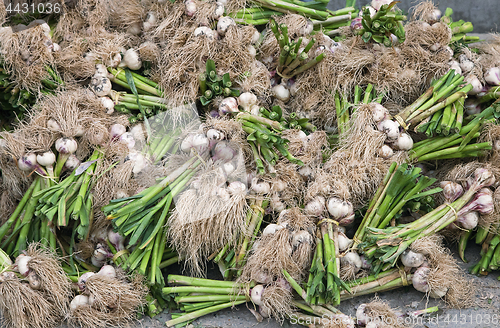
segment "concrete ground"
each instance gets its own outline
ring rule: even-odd
[[[477,307],[461,310],[447,309],[442,301],[426,298],[424,294],[417,291],[411,286],[388,292],[377,294],[381,299],[388,301],[393,308],[398,308],[401,312],[414,311],[437,305],[441,311],[422,319],[414,326],[418,328],[450,328],[454,327],[469,328],[487,328],[500,326],[500,290],[499,271],[484,277],[477,277],[467,274],[470,279],[470,283],[477,285],[476,299],[478,303]],[[248,328],[252,327],[261,328],[276,328],[281,326],[275,320],[271,320],[258,323],[252,314],[243,305],[235,308],[221,311],[198,319],[191,326],[195,328],[208,327],[214,328],[218,327],[223,328]],[[344,313],[354,316],[358,305],[372,300],[375,295],[367,295],[344,301],[337,307]],[[143,318],[136,327],[164,327],[166,321],[170,319],[170,314],[163,313],[153,318]],[[480,249],[477,245],[470,245],[465,254],[470,263],[463,263],[459,260],[461,267],[466,270],[480,259],[479,253]],[[215,278],[219,275],[218,270],[214,267],[209,272],[209,278]],[[299,327],[286,321],[282,327]]]

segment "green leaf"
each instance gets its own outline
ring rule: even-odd
[[[257,141],[257,139],[255,135],[255,132],[252,133],[247,136],[247,141]]]
[[[278,114],[279,116],[278,115],[278,119],[279,121],[282,117],[283,111],[282,113],[282,108],[279,106],[273,106],[272,109],[272,111]]]
[[[235,97],[239,97],[241,93],[241,91],[236,89],[231,89],[231,96]]]
[[[222,80],[224,87],[231,87],[231,82],[230,78],[229,73],[225,73],[222,78]],[[229,84],[229,85],[226,84],[230,83]]]
[[[201,101],[202,106],[204,106],[208,105],[211,101],[211,99],[207,99],[205,96],[201,96],[200,99],[200,103]]]

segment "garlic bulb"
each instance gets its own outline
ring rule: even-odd
[[[399,125],[397,122],[390,120],[384,120],[378,123],[378,130],[385,133],[389,141],[397,140],[397,137],[398,139],[400,134],[399,131]]]
[[[262,300],[262,295],[264,290],[264,286],[262,285],[257,285],[251,289],[251,298],[253,303],[257,305],[262,306],[264,305],[264,302]]]
[[[394,151],[393,150],[390,146],[386,145],[384,145],[379,149],[378,154],[378,155],[384,159],[387,159],[393,156],[394,155]]]
[[[224,36],[230,26],[235,26],[236,24],[234,20],[230,17],[226,16],[219,19],[217,25],[217,31],[219,35]]]
[[[238,102],[236,98],[232,97],[228,97],[228,98],[223,99],[219,105],[219,114],[224,115],[232,113],[237,113],[239,112],[238,107]]]
[[[411,150],[413,147],[413,141],[410,135],[406,133],[401,133],[398,138],[394,143],[395,147],[400,150]]]
[[[307,203],[304,209],[306,214],[310,215],[319,216],[324,213],[325,207],[325,199],[321,196],[316,196],[314,199]]]
[[[89,85],[92,91],[99,97],[105,96],[109,94],[111,90],[112,86],[111,82],[107,77],[100,75],[94,75],[91,80]]]
[[[353,207],[351,203],[347,201],[342,201],[341,199],[334,197],[333,197],[328,200],[327,207],[328,211],[332,217],[336,220],[346,217],[352,214],[353,212]]]
[[[257,98],[254,94],[249,92],[246,92],[239,95],[238,100],[238,105],[241,106],[244,111],[249,112],[250,112],[250,108],[254,105],[257,105]]]
[[[272,90],[274,97],[286,103],[290,98],[290,93],[289,91],[284,84],[280,84],[273,87]]]
[[[420,267],[424,262],[425,261],[425,257],[422,253],[417,253],[407,249],[402,253],[400,258],[402,263],[405,267],[414,268]]]
[[[491,67],[485,72],[484,77],[485,81],[489,84],[491,85],[498,86],[500,85],[500,68],[498,67]]]
[[[79,307],[84,306],[89,304],[89,297],[84,295],[77,295],[70,303],[70,308],[73,312],[75,310]]]
[[[131,69],[132,70],[137,70],[141,68],[142,64],[142,62],[137,51],[131,48],[126,51],[120,64],[125,66]]]

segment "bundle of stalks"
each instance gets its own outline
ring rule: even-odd
[[[181,276],[173,275],[168,275],[168,281],[169,287],[163,288],[163,294],[173,296],[174,301],[178,303],[183,313],[172,313],[172,319],[165,323],[169,327],[188,324],[197,318],[207,314],[213,313],[226,308],[230,308],[252,300],[251,294],[255,294],[261,301],[261,289],[254,292],[250,289],[255,287],[255,284],[246,285],[228,281],[222,281]],[[203,292],[203,296],[198,294]]]
[[[141,312],[144,305],[147,291],[143,284],[142,277],[138,276],[129,280],[127,277],[123,277],[111,266],[105,266],[97,273],[87,273],[79,277],[78,284],[82,293],[74,298],[70,305],[71,310],[68,314],[67,320],[71,326],[76,326],[92,328],[97,327],[122,326],[134,322],[137,318],[137,313]]]
[[[247,186],[239,180],[246,180],[245,168],[241,157],[236,155],[234,160],[235,170],[227,173],[227,177],[221,176],[221,166],[216,163],[205,168],[195,176],[196,187],[183,192],[176,201],[176,206],[168,222],[171,242],[192,273],[196,275],[203,275],[204,269],[204,258],[217,251],[227,245],[235,242],[240,231],[244,231],[246,215],[248,211],[247,198]]]
[[[79,81],[91,77],[95,71],[95,64],[100,63],[105,63],[109,64],[113,63],[128,43],[126,35],[122,33],[98,33],[100,34],[84,36],[78,35],[67,41],[61,41],[62,50],[54,54],[55,62],[65,81]]]
[[[67,303],[57,304],[58,301],[63,301],[58,296],[65,298],[69,290],[65,290],[62,294],[57,293],[62,290],[58,288],[57,292],[49,290],[49,295],[54,297],[44,297],[44,293],[45,289],[58,284],[58,281],[53,281],[54,275],[58,278],[60,267],[57,263],[53,263],[51,258],[44,257],[39,254],[34,254],[33,269],[39,274],[31,274],[32,278],[36,275],[37,279],[28,279],[30,283],[26,283],[25,279],[18,276],[12,269],[19,268],[18,263],[14,266],[6,253],[0,249],[1,264],[2,270],[0,288],[1,294],[0,310],[2,314],[2,323],[7,327],[20,327],[24,328],[31,327],[55,327],[58,323],[64,313],[59,306],[66,307]],[[27,265],[28,259],[26,257],[21,265],[24,274],[30,271]],[[64,283],[66,280],[66,276],[62,273],[62,279],[63,286],[68,286]],[[38,283],[36,287],[33,282]],[[43,285],[40,283],[43,278]],[[43,286],[42,291],[38,290]]]
[[[407,17],[403,15],[401,11],[393,7],[398,3],[394,1],[389,4],[384,4],[377,9],[376,10],[375,14],[372,15],[370,9],[365,6],[362,10],[362,28],[355,32],[359,35],[366,44],[372,40],[387,47],[391,47],[393,43],[404,42],[405,38],[405,33],[402,21],[406,20]],[[387,35],[395,35],[397,41],[395,42]]]
[[[451,30],[453,35],[451,41],[451,42],[461,44],[468,44],[477,42],[481,39],[476,36],[470,36],[466,34],[473,32],[473,26],[471,22],[465,22],[464,20],[454,21],[451,16],[453,13],[453,8],[447,8],[442,18],[441,16],[441,21],[445,23],[449,26]]]
[[[310,60],[305,62],[309,57],[309,52],[313,47],[316,41],[313,37],[301,51],[302,38],[300,38],[296,41],[290,39],[288,33],[288,29],[287,25],[283,24],[278,25],[274,19],[271,19],[269,25],[280,47],[278,65],[276,72],[285,79],[289,79],[301,73],[322,61],[325,55],[321,54]]]
[[[413,222],[406,225],[399,225],[382,229],[368,228],[368,234],[365,243],[361,246],[365,255],[370,258],[376,258],[388,266],[394,266],[400,255],[417,239],[432,235],[442,230],[455,221],[461,222],[459,218],[474,209],[485,214],[492,211],[488,204],[482,205],[479,197],[488,192],[485,189],[494,183],[495,179],[491,171],[481,168],[475,170],[473,177],[467,180],[467,185],[468,189],[463,194],[454,192],[450,197],[450,203],[442,205]]]
[[[315,227],[311,219],[301,213],[300,208],[291,208],[281,212],[276,224],[268,225],[261,235],[256,241],[238,280],[240,282],[247,282],[254,281],[266,285],[278,281],[283,278],[283,269],[287,272],[296,280],[300,282],[305,277],[308,266],[312,257],[312,249],[314,244],[313,235]]]
[[[68,311],[69,299],[71,295],[71,284],[60,264],[61,260],[54,252],[45,247],[40,244],[34,243],[30,243],[24,255],[23,262],[28,258],[27,264],[28,274],[21,272],[21,274],[27,277],[31,287],[41,292],[47,300],[53,304],[54,314],[62,319]]]
[[[22,134],[18,132],[9,133],[4,131],[0,133],[2,146],[0,148],[0,168],[2,172],[2,183],[5,188],[10,191],[11,195],[16,198],[21,198],[31,182],[32,176],[21,171],[17,168],[17,159],[21,158],[26,150],[24,143],[24,138]]]
[[[422,199],[441,191],[441,188],[437,188],[425,190],[436,182],[436,179],[432,179],[420,174],[421,169],[418,167],[409,168],[407,164],[398,165],[394,162],[389,169],[381,184],[378,188],[376,193],[369,205],[362,222],[358,228],[354,237],[356,246],[367,240],[366,229],[369,227],[381,229],[387,228],[393,219],[395,223],[401,211],[409,201]]]
[[[38,218],[38,212],[36,212],[37,204],[42,190],[49,188],[57,183],[62,170],[67,160],[76,149],[76,142],[72,139],[64,139],[60,138],[57,142],[56,148],[59,153],[59,158],[56,163],[56,155],[50,150],[38,155],[32,153],[28,153],[21,156],[17,164],[19,168],[24,171],[31,171],[35,172],[36,176],[15,210],[6,222],[2,225],[0,235],[2,239],[8,236],[3,245],[7,252],[16,255],[26,249],[28,241],[40,241],[45,245],[50,245],[55,251],[56,245],[56,240],[55,233],[49,225],[49,220],[45,218]]]
[[[369,303],[361,304],[357,307],[356,314],[357,325],[384,328],[394,327],[395,328],[403,328],[408,327],[403,318],[403,314],[395,309],[391,308],[389,304],[377,297]]]
[[[37,94],[42,89],[44,85],[55,88],[60,81],[57,73],[52,69],[53,59],[53,46],[48,29],[50,30],[49,26],[46,24],[33,27],[14,33],[11,28],[2,28],[2,32],[0,35],[0,43],[2,47],[2,57],[3,67],[7,74],[11,76],[13,81],[18,88],[27,90],[31,93]]]
[[[304,16],[293,14],[288,14],[280,16],[274,18],[278,26],[283,25],[287,26],[287,35],[292,40],[298,39],[300,37],[308,37],[312,31],[312,25]],[[269,29],[260,45],[259,50],[261,61],[266,64],[276,64],[280,54],[280,45],[274,34]],[[267,67],[271,68],[273,67],[269,66]]]
[[[461,86],[464,79],[460,74],[456,74],[453,69],[439,79],[434,81],[429,89],[412,104],[395,116],[395,119],[406,129],[414,127],[415,132],[426,132],[429,136],[442,131],[445,136],[455,125],[455,121],[462,122],[463,118],[457,116],[461,113],[463,116],[463,109],[460,110],[463,102],[462,98],[466,98],[467,93],[472,89],[472,85],[468,84]],[[459,125],[458,131],[461,130]],[[442,124],[438,123],[442,120]]]

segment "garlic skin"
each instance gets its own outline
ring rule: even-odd
[[[120,136],[120,141],[125,144],[127,145],[128,149],[132,150],[135,146],[135,140],[133,136],[130,132],[126,132]]]
[[[122,60],[122,57],[120,53],[116,53],[115,55],[111,57],[106,60],[105,61],[105,62],[107,66],[115,68],[118,67]]]
[[[272,92],[275,98],[276,98],[286,103],[287,102],[289,101],[290,97],[290,92],[286,87],[286,86],[282,84],[278,84],[280,85],[277,85],[272,88]]]
[[[232,97],[229,97],[222,100],[218,107],[220,115],[224,115],[233,113],[237,113],[239,112],[238,107],[238,102],[236,98]]]
[[[465,82],[466,82],[472,85],[473,88],[468,92],[468,95],[477,95],[482,92],[483,88],[483,86],[479,79],[478,79],[476,75],[470,74],[465,78]]]
[[[217,20],[223,16],[224,12],[224,4],[220,2],[216,2],[216,7],[212,15],[212,18],[216,20]]]
[[[102,266],[98,273],[96,275],[102,276],[110,278],[116,278],[116,271],[114,267],[110,265],[106,265]]]
[[[257,96],[250,92],[241,93],[237,100],[238,101],[238,105],[246,112],[250,112],[250,110],[253,105],[257,105]]]
[[[278,212],[284,211],[286,207],[284,203],[282,202],[277,194],[273,194],[270,201],[270,206],[273,211]]]
[[[384,159],[387,159],[393,156],[394,155],[394,151],[393,150],[390,146],[386,145],[384,145],[379,149],[378,154],[379,156]]]
[[[251,42],[252,44],[256,44],[260,39],[260,35],[261,36],[258,30],[256,28],[253,33]]]
[[[313,243],[313,239],[310,233],[305,230],[301,230],[297,231],[292,232],[292,247],[295,249],[300,246],[301,243],[311,244]]]
[[[100,76],[107,77],[108,72],[106,66],[102,64],[97,64],[95,67],[96,70],[94,76]]]
[[[385,133],[389,141],[393,141],[398,139],[400,135],[399,130],[399,125],[397,122],[390,120],[384,120],[380,122],[379,121],[378,127],[377,125],[379,131]]]
[[[475,211],[473,211],[460,215],[456,221],[462,228],[469,230],[471,230],[477,227],[479,219],[479,213]]]
[[[411,150],[413,147],[413,141],[410,135],[406,133],[401,133],[396,141],[395,140],[394,146],[399,150]]]
[[[424,262],[425,261],[425,257],[422,253],[417,253],[407,249],[402,253],[400,258],[402,263],[405,267],[413,268],[417,268],[421,266]]]
[[[243,193],[247,191],[247,188],[245,184],[239,181],[234,181],[230,183],[227,188],[228,192],[233,195]]]
[[[72,171],[78,167],[81,163],[80,161],[75,155],[71,154],[66,161],[64,165],[64,167]]]
[[[115,140],[119,138],[120,136],[126,132],[126,127],[120,124],[113,124],[110,129],[111,139]]]
[[[387,109],[379,103],[374,102],[370,104],[372,110],[372,114],[373,120],[377,123],[387,119],[389,115],[389,113]]]
[[[76,152],[78,146],[77,142],[73,139],[71,138],[67,138],[63,137],[56,140],[55,145],[56,150],[60,153],[65,154],[72,154]]]
[[[323,214],[326,208],[325,209],[325,204],[326,202],[324,197],[320,196],[316,196],[314,199],[307,203],[304,209],[305,213],[309,215],[319,216]]]
[[[368,322],[370,319],[370,317],[365,314],[366,304],[360,304],[356,310],[356,316],[357,324],[363,326],[365,326]]]
[[[268,224],[264,230],[263,229],[262,236],[273,234],[280,230],[284,228],[282,225],[278,224]]]
[[[29,266],[28,263],[31,259],[31,257],[23,254],[21,254],[16,258],[15,263],[17,270],[22,276],[27,277],[30,272]]]
[[[185,13],[188,17],[192,17],[196,14],[197,8],[196,3],[192,0],[187,0],[184,2],[185,6]]]
[[[19,158],[18,162],[17,160],[17,165],[20,170],[25,172],[30,171],[34,169],[37,163],[37,156],[32,153],[28,153],[30,154],[25,154]]]
[[[334,197],[333,197],[328,200],[327,207],[328,211],[333,218],[338,221],[339,220],[346,217],[350,216],[353,212],[353,207],[351,203],[347,201],[342,201],[341,199]]]
[[[357,252],[352,251],[347,253],[342,257],[341,258],[341,265],[345,265],[343,266],[349,265],[353,267],[355,273],[359,272],[362,266],[362,262],[360,257]]]
[[[262,300],[262,294],[264,290],[264,286],[262,285],[257,285],[251,289],[251,299],[253,303],[259,306],[263,306],[264,304],[264,302]]]
[[[133,70],[137,70],[141,68],[142,66],[142,62],[137,51],[131,48],[126,51],[120,64],[121,66],[122,64]]]
[[[155,12],[149,11],[151,12],[148,12],[145,20],[143,23],[143,30],[147,32],[148,31],[150,30],[156,25],[157,19]]]
[[[107,77],[100,75],[94,75],[91,80],[89,85],[92,91],[99,97],[105,96],[109,94],[111,90],[112,86],[111,82]]]
[[[201,27],[196,28],[193,33],[194,36],[197,37],[206,36],[209,40],[213,41],[213,40],[217,39],[217,32],[205,26],[201,26]]]
[[[106,110],[106,114],[110,115],[111,114],[114,112],[114,101],[112,100],[108,97],[100,97],[100,99],[101,103]]]
[[[259,181],[259,179],[258,178],[254,178],[253,180],[252,178],[251,188],[255,193],[264,195],[269,193],[271,188],[269,183],[263,181]]]
[[[47,127],[50,131],[55,132],[59,132],[61,131],[61,127],[57,121],[51,118],[47,121]]]
[[[349,239],[344,233],[340,232],[338,234],[338,243],[339,251],[342,252],[343,252],[349,249],[353,243],[353,240]]]
[[[455,73],[458,74],[462,74],[462,70],[458,62],[453,60],[449,62],[450,68],[450,70],[455,70]]]
[[[73,311],[82,306],[89,305],[89,297],[84,295],[77,295],[70,303],[70,309]]]
[[[55,154],[51,151],[47,151],[42,154],[37,155],[37,161],[39,165],[44,166],[51,166],[56,162],[56,158]]]
[[[217,27],[217,33],[222,36],[224,36],[230,26],[235,26],[236,24],[234,20],[230,17],[228,16],[224,16],[218,20]]]
[[[495,86],[499,86],[500,84],[500,68],[498,67],[491,67],[485,72],[484,77],[485,81],[489,84]]]
[[[430,269],[426,267],[419,267],[415,272],[412,277],[412,284],[415,289],[420,292],[425,293],[429,292],[430,288],[430,287],[427,280],[430,273]]]
[[[467,59],[468,60],[461,61],[459,64],[462,71],[465,74],[469,73],[474,67],[474,63],[471,61]]]
[[[207,137],[203,134],[189,134],[181,143],[180,147],[183,152],[188,152],[195,151],[201,154],[208,150],[209,146],[209,141]]]

